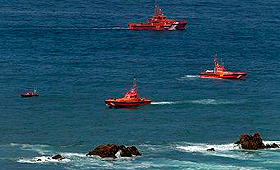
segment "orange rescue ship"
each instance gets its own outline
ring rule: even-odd
[[[146,22],[141,23],[137,23],[129,22],[128,24],[128,28],[131,30],[183,30],[187,24],[187,21],[177,21],[173,19],[169,19],[163,14],[162,9],[160,9],[157,3],[157,1],[155,5],[154,15]]]
[[[39,93],[35,90],[32,92],[28,92],[21,94],[21,97],[32,97],[39,96]]]
[[[119,98],[110,98],[105,100],[105,104],[110,108],[115,107],[115,108],[120,107],[127,107],[143,105],[150,104],[152,101],[143,97],[141,99],[137,92],[137,79],[134,79],[133,85],[131,90],[128,91],[124,96],[125,97]]]
[[[206,78],[210,77],[214,78],[231,79],[239,79],[244,77],[248,74],[245,72],[237,72],[227,71],[224,67],[218,60],[216,54],[214,57],[214,70],[208,70],[204,71],[199,74],[199,77],[206,77]]]

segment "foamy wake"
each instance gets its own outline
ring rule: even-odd
[[[234,104],[237,102],[226,100],[224,100],[220,99],[222,100],[210,99],[202,99],[198,100],[193,100],[189,102],[197,104],[209,105],[213,105],[226,104]]]
[[[157,102],[153,102],[150,104],[157,105],[165,105],[182,104],[188,104],[186,103],[192,104],[196,104],[209,105],[213,105],[230,104],[235,104],[238,102],[226,100],[219,99],[221,100],[211,99],[201,99],[199,100],[194,100],[178,101],[167,101]]]
[[[161,102],[153,102],[150,104],[157,105],[169,105],[179,103],[177,102],[170,102],[165,101]]]
[[[198,75],[185,75],[184,77],[176,78],[176,79],[180,81],[189,80],[194,80],[198,78],[200,76]]]
[[[129,30],[129,28],[121,27],[94,27],[96,28],[91,28],[89,29],[96,30]]]

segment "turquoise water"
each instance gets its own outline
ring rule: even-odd
[[[170,18],[187,19],[189,24],[185,31],[130,31],[125,28],[128,21],[145,21],[153,11],[154,2],[137,1],[133,2],[119,1],[39,1],[2,1],[0,25],[0,63],[1,67],[0,82],[0,115],[0,169],[279,169],[280,165],[279,158],[280,154],[278,149],[251,151],[242,150],[233,145],[241,133],[250,133],[259,132],[267,143],[275,142],[280,144],[279,111],[280,107],[279,72],[280,23],[279,2],[271,0],[267,1],[183,1],[177,0],[172,2],[160,1],[159,4]],[[153,104],[135,109],[109,109],[105,106],[104,99],[112,97],[119,97],[130,88],[134,77],[138,77],[139,91],[140,95],[152,99]],[[115,143],[135,146],[143,153],[141,157],[102,160],[96,157],[85,157],[87,152],[97,146],[105,143]],[[234,71],[245,71],[249,73],[244,80],[201,79],[196,76],[200,71],[212,68],[212,56],[215,52],[227,68]],[[21,98],[19,94],[35,89],[41,94],[38,98]],[[59,153],[67,158],[61,162],[51,161],[46,158]],[[206,152],[206,148],[216,148],[216,152]],[[44,161],[38,163],[39,158]]]

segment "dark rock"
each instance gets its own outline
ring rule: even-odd
[[[119,151],[119,146],[118,146],[114,144],[108,144],[106,145],[99,145],[98,147],[91,151],[87,154],[85,155],[88,156],[95,155],[99,156],[103,158],[108,157],[116,158],[115,154]]]
[[[213,148],[209,148],[211,149],[207,149],[207,151],[215,151],[215,149]]]
[[[120,146],[121,154],[120,153],[121,157],[132,157],[132,153],[127,149],[128,148],[123,145]]]
[[[119,151],[121,151],[120,154],[121,157],[132,157],[133,155],[138,156],[142,155],[140,153],[135,146],[127,147],[123,145],[109,144],[106,145],[100,145],[93,150],[86,154],[86,156],[96,155],[101,157],[104,158],[108,157],[115,158],[116,158],[116,156],[115,154]]]
[[[242,149],[256,150],[258,149],[275,148],[279,147],[278,145],[274,143],[271,145],[264,145],[262,141],[262,138],[261,138],[259,133],[255,133],[253,136],[246,134],[241,134],[238,141],[234,144],[236,144],[240,145]]]
[[[54,156],[53,155],[52,159],[61,160],[65,158],[61,156],[63,155],[58,154]]]
[[[135,146],[131,146],[126,148],[129,150],[127,151],[131,152],[132,155],[137,156],[141,156],[141,154]]]
[[[37,159],[37,161],[43,161],[41,159]]]
[[[268,144],[264,147],[267,148],[279,148],[279,145],[278,145],[274,143],[273,144],[269,145],[271,144]]]

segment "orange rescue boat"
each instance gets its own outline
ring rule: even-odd
[[[39,96],[39,93],[35,90],[32,92],[28,92],[21,94],[21,97],[30,97]]]
[[[128,28],[131,30],[183,30],[187,24],[187,21],[177,21],[173,19],[169,19],[164,15],[162,11],[156,2],[154,13],[154,15],[146,22],[137,23],[131,22],[128,23]]]
[[[119,98],[110,98],[105,100],[105,104],[110,108],[115,107],[115,108],[120,107],[125,107],[136,106],[150,104],[152,101],[143,97],[141,99],[137,92],[137,79],[134,79],[133,85],[131,90],[128,91],[124,96],[125,97]]]
[[[237,72],[227,71],[224,67],[218,60],[217,55],[215,55],[214,58],[214,70],[208,70],[204,71],[199,74],[199,77],[206,77],[206,78],[210,77],[214,78],[231,79],[239,79],[244,77],[249,73],[243,72]]]

